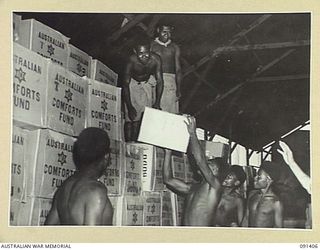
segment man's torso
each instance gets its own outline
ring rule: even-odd
[[[171,43],[166,47],[157,43],[158,42],[153,41],[151,45],[151,50],[157,54],[161,57],[162,65],[162,69],[163,73],[170,73],[175,74],[176,71],[175,66],[175,55],[176,51],[175,46],[177,46],[173,43]]]
[[[274,195],[267,195],[263,196],[260,192],[256,192],[250,197],[248,202],[249,210],[249,226],[256,227],[273,227],[274,225],[274,205],[276,201],[278,201],[277,197]]]
[[[132,64],[131,71],[131,77],[137,81],[140,82],[147,81],[150,77],[151,75],[155,75],[158,63],[158,62],[155,57],[155,55],[151,54],[148,63],[146,64],[145,65],[139,62],[136,56],[134,56],[130,57],[130,63]]]
[[[222,194],[217,210],[215,218],[215,224],[219,226],[230,226],[232,222],[238,223],[237,212],[237,205],[239,201],[239,198],[241,201],[241,199],[238,194],[237,194],[233,192],[230,194]]]
[[[184,222],[183,224],[186,226],[211,226],[213,223],[213,219],[220,197],[220,190],[212,188],[209,184],[205,182],[205,183],[194,184],[191,188],[190,192],[186,199],[185,207]]]

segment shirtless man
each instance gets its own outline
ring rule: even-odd
[[[183,220],[183,226],[212,226],[214,222],[214,217],[217,206],[219,204],[221,193],[221,181],[225,178],[227,169],[226,164],[222,159],[214,159],[207,161],[196,134],[196,127],[195,118],[191,117],[188,117],[187,125],[190,136],[190,147],[191,153],[203,178],[201,182],[192,184],[188,184],[178,179],[173,178],[170,165],[171,161],[171,150],[166,149],[163,169],[164,173],[164,183],[175,192],[186,196]]]
[[[254,186],[256,190],[250,193],[248,199],[249,227],[269,228],[274,227],[280,228],[283,227],[283,206],[278,196],[274,193],[273,189],[273,185],[278,181],[281,175],[281,166],[279,166],[275,163],[266,161],[262,163],[257,175],[254,180]]]
[[[160,109],[160,101],[163,90],[163,84],[161,60],[158,55],[150,51],[150,44],[146,41],[139,41],[134,49],[134,54],[130,57],[125,70],[124,77],[123,91],[125,104],[125,135],[126,141],[136,141],[137,139],[142,115],[146,106]]]
[[[57,191],[56,191],[51,209],[45,221],[45,225],[112,225],[113,209],[107,195],[107,189],[98,179],[103,173],[110,163],[110,143],[109,138],[106,132],[97,128],[87,128],[81,132],[77,140],[74,144],[73,151],[73,157],[77,170],[75,174],[67,179]]]
[[[217,209],[216,218],[216,226],[222,226],[227,227],[234,226],[240,226],[244,217],[244,199],[237,190],[243,183],[246,179],[246,175],[242,167],[237,165],[232,165],[229,170],[229,173],[225,179],[222,184],[223,187],[221,199]]]
[[[179,113],[179,103],[178,101],[181,96],[180,87],[182,77],[180,61],[180,48],[171,40],[171,36],[173,29],[170,25],[164,24],[160,24],[157,30],[158,36],[151,44],[151,50],[160,56],[162,61],[163,78],[164,84],[164,88],[160,106],[162,110],[175,114]]]

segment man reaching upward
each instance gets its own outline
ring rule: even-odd
[[[188,117],[187,127],[190,135],[190,145],[189,145],[191,153],[195,160],[198,169],[202,177],[202,181],[198,183],[188,184],[178,179],[173,178],[170,165],[171,161],[171,150],[165,149],[164,169],[163,167],[164,175],[164,183],[175,192],[186,196],[183,220],[183,226],[212,226],[214,223],[214,218],[217,206],[219,204],[221,193],[221,181],[225,178],[227,169],[226,163],[221,159],[215,159],[207,161],[196,134],[196,125],[195,118],[191,117]]]

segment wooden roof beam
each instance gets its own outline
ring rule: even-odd
[[[252,23],[250,24],[248,28],[244,29],[233,36],[230,40],[232,41],[227,44],[231,45],[235,44],[237,42],[244,36],[256,28],[273,15],[267,14],[261,16]],[[183,77],[187,76],[189,74],[197,69],[202,65],[212,58],[216,56],[222,52],[223,51],[216,51],[216,49],[215,49],[208,55],[199,60],[198,62],[186,69],[187,70],[183,73]]]
[[[293,75],[275,76],[270,76],[254,78],[249,81],[251,82],[274,82],[279,81],[296,80],[309,79],[310,77],[310,75],[308,74],[296,74],[298,75]]]
[[[115,32],[107,39],[107,43],[109,43],[115,41],[120,38],[121,34],[125,33],[126,32],[137,25],[138,24],[144,19],[150,15],[146,14],[141,14],[136,16],[127,23],[121,28]]]
[[[216,103],[224,99],[228,96],[236,91],[241,88],[253,79],[267,70],[285,58],[295,51],[295,49],[290,49],[292,50],[287,51],[279,57],[275,59],[266,65],[260,70],[256,72],[248,79],[237,85],[222,95],[218,96],[217,98],[206,105],[207,106],[203,108],[194,115],[197,116],[207,109],[211,107]]]

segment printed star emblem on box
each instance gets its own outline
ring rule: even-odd
[[[108,110],[108,103],[104,100],[102,101],[101,102],[101,107],[105,113],[106,110]]]
[[[26,81],[25,77],[26,73],[26,72],[23,71],[21,67],[19,69],[15,69],[15,75],[14,77],[18,79],[19,83],[23,82],[21,81]]]
[[[55,49],[51,44],[49,45],[48,46],[47,52],[50,54],[48,55],[52,56],[54,53],[54,49]]]
[[[65,96],[64,97],[66,98],[67,102],[72,101],[72,97],[73,93],[69,90],[71,89],[69,89],[65,91]]]
[[[135,223],[134,224],[137,222],[138,218],[138,215],[135,211],[133,214],[133,219],[131,220]]]
[[[130,167],[133,171],[135,167],[134,162],[132,159],[130,162]]]
[[[66,161],[67,155],[64,154],[62,150],[61,153],[58,154],[58,161],[61,165],[62,167],[65,162],[66,164]]]

